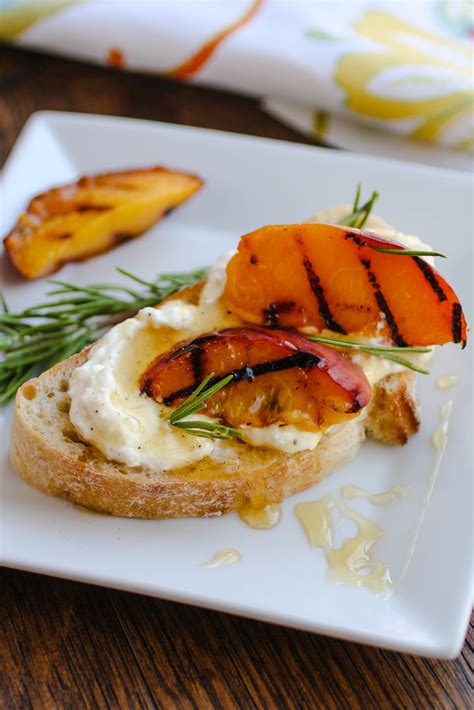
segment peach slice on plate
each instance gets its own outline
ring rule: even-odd
[[[335,225],[317,224],[296,224],[264,227],[242,237],[237,252],[228,264],[225,297],[229,308],[246,321],[272,326],[296,327],[313,326],[320,330],[326,329],[343,334],[358,334],[370,337],[384,337],[397,346],[442,344],[447,342],[466,343],[466,324],[459,300],[453,290],[438,272],[420,256],[400,255],[405,249],[400,245],[381,238],[372,233]],[[400,253],[385,253],[378,249],[390,249]]]
[[[30,280],[52,274],[67,262],[84,260],[109,250],[121,242],[139,236],[170,211],[192,195],[202,184],[202,180],[194,175],[172,171],[162,167],[153,167],[80,178],[76,183],[51,189],[33,198],[13,229],[4,241],[6,250],[11,262],[21,275]]]
[[[178,344],[152,362],[141,377],[140,388],[143,393],[168,406],[178,406],[208,374],[214,373],[214,380],[209,382],[208,387],[228,374],[233,374],[233,381],[206,401],[205,415],[222,418],[229,426],[250,425],[258,428],[276,423],[294,425],[306,430],[318,430],[352,417],[369,403],[371,392],[370,386],[361,368],[344,355],[334,349],[310,341],[301,335],[278,330],[239,327],[212,332]]]

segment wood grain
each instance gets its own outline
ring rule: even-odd
[[[43,109],[73,111],[150,119],[257,135],[305,143],[310,143],[301,135],[268,116],[259,109],[257,101],[230,93],[195,87],[189,84],[174,82],[155,76],[139,75],[7,48],[0,45],[0,165],[4,162],[20,130],[32,112]]]
[[[0,626],[0,708],[176,708],[206,710],[210,708],[302,708],[335,709],[425,708],[462,710],[472,706],[473,674],[472,624],[461,656],[452,663],[407,656],[186,606],[11,570],[3,570],[0,591],[2,622]],[[2,165],[28,115],[39,109],[55,109],[140,117],[306,142],[300,135],[265,115],[255,101],[231,94],[174,83],[156,77],[128,74],[0,46],[0,161]]]

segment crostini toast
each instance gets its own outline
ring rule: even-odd
[[[160,518],[192,516],[218,516],[247,506],[262,507],[270,503],[277,503],[292,494],[312,486],[333,469],[354,457],[367,434],[387,444],[403,444],[420,426],[413,372],[404,371],[387,375],[374,386],[371,402],[361,415],[326,430],[317,448],[291,454],[265,447],[254,447],[236,440],[222,442],[212,455],[185,466],[161,473],[110,461],[94,446],[80,439],[69,418],[70,398],[68,392],[71,372],[87,360],[87,349],[24,384],[19,391],[16,400],[12,433],[11,456],[14,470],[26,481],[46,494],[64,497],[73,503],[104,513],[127,517]],[[173,297],[192,303],[197,303],[202,283],[179,292]]]

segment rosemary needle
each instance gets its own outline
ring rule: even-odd
[[[430,353],[432,349],[421,347],[412,347],[378,346],[366,345],[362,343],[335,338],[316,336],[307,336],[309,340],[329,345],[333,347],[359,350],[374,356],[395,362],[407,368],[423,374],[429,374],[429,371],[415,365],[409,360],[400,356],[400,354],[419,353]]]
[[[367,245],[374,251],[383,253],[392,254],[400,256],[436,256],[444,258],[448,258],[447,256],[441,253],[432,251],[424,250],[395,249],[379,247],[376,247],[372,245]]]
[[[189,434],[206,438],[219,439],[225,439],[241,437],[242,433],[237,429],[217,423],[193,420],[189,420],[185,421],[185,418],[206,407],[206,400],[207,400],[226,386],[234,379],[232,374],[229,375],[208,386],[214,378],[214,373],[210,373],[196,388],[184,402],[165,419],[171,425],[181,429]]]
[[[184,421],[177,422],[173,425],[189,434],[205,438],[224,440],[241,437],[242,433],[238,430],[218,423],[191,420],[186,422]]]

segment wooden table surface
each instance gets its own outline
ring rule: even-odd
[[[436,661],[403,655],[146,597],[10,570],[2,571],[0,642],[0,707],[7,708],[333,708],[469,708],[472,703],[472,625],[461,656],[454,662]],[[26,119],[37,109],[54,109],[154,119],[304,142],[303,137],[263,114],[255,101],[227,93],[181,85],[150,76],[133,75],[0,46],[0,165],[3,163]]]

